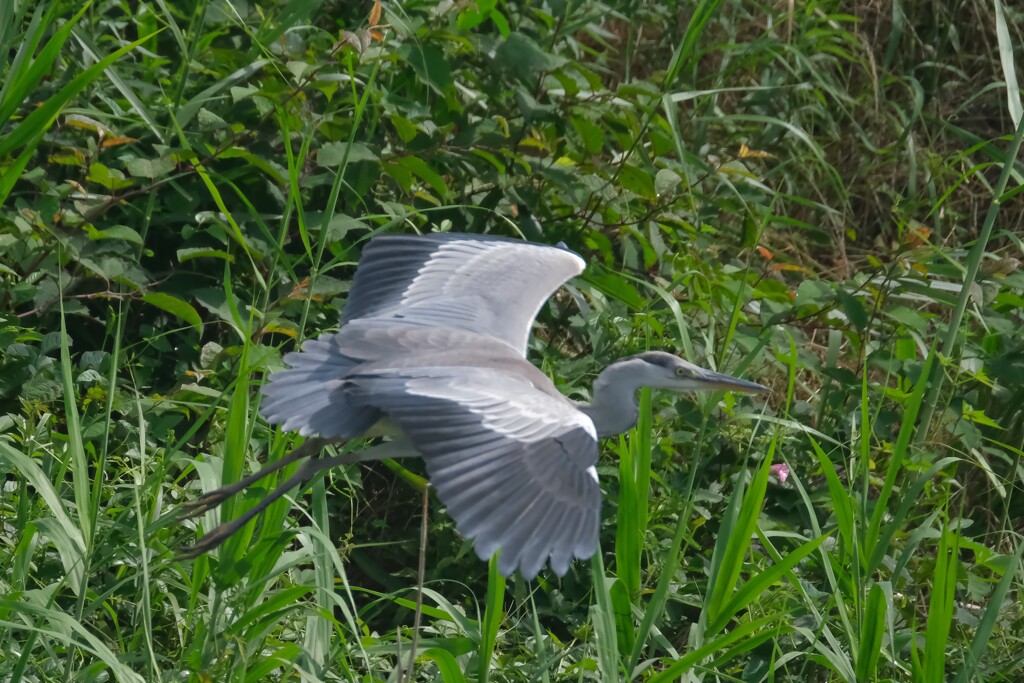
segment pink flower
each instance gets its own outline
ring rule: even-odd
[[[783,463],[778,464],[774,464],[770,466],[770,474],[776,477],[780,483],[785,483],[790,473],[789,466]]]

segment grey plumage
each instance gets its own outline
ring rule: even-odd
[[[273,500],[325,468],[346,462],[407,455],[423,456],[431,482],[461,533],[472,540],[481,559],[500,549],[499,570],[506,575],[517,569],[530,579],[547,564],[561,577],[573,558],[588,558],[598,547],[600,492],[596,469],[599,437],[627,430],[636,422],[636,388],[650,386],[686,391],[710,388],[760,392],[760,385],[701,369],[669,353],[649,352],[611,364],[596,380],[592,405],[577,404],[561,395],[550,380],[524,358],[534,315],[553,292],[586,265],[579,256],[563,248],[468,235],[434,234],[422,236],[378,236],[365,247],[345,308],[340,331],[304,343],[301,351],[284,356],[288,369],[275,373],[264,386],[261,411],[270,423],[326,440],[354,438],[372,429],[396,434],[394,441],[355,454],[305,461],[298,473],[267,496]],[[216,528],[191,549],[193,555],[216,546],[260,510]],[[194,513],[209,509],[261,476],[261,472],[203,497],[193,508]]]

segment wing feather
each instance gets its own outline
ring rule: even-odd
[[[368,406],[354,406],[347,399],[345,377],[359,362],[344,352],[337,335],[329,334],[304,343],[301,352],[286,353],[284,360],[291,368],[274,373],[262,389],[263,399],[259,410],[270,423],[279,424],[284,431],[296,430],[305,436],[318,435],[324,438],[350,438],[362,434],[380,419],[380,411]]]
[[[342,325],[360,319],[383,319],[469,331],[503,341],[524,358],[531,325],[541,306],[564,282],[584,271],[585,263],[577,254],[563,248],[493,237],[459,234],[434,233],[425,235],[380,235],[372,239],[363,251],[343,315]]]
[[[572,557],[588,557],[596,550],[600,518],[600,488],[588,470],[597,461],[597,438],[591,421],[567,401],[536,388],[528,379],[494,369],[474,367],[410,368],[387,368],[377,364],[371,373],[354,372],[348,376],[350,400],[378,408],[394,419],[424,457],[431,482],[462,534],[473,540],[477,553],[484,559],[500,548],[499,570],[507,576],[518,568],[525,578],[533,578],[546,563],[563,576]]]

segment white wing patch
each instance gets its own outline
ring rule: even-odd
[[[416,272],[399,298],[385,313],[386,317],[405,317],[444,326],[456,326],[497,338],[524,356],[532,322],[544,303],[565,281],[583,272],[586,264],[581,257],[566,249],[523,242],[452,239],[437,243],[435,250]]]
[[[559,280],[556,286],[569,277],[582,273],[586,266],[581,257],[567,250],[528,243],[519,244],[505,241],[486,242],[453,240],[442,244],[420,270],[406,291],[405,297],[408,302],[415,302],[425,296],[436,296],[440,291],[451,296],[463,295],[473,291],[484,293],[497,293],[499,297],[516,296],[520,293],[509,290],[508,285],[535,284],[524,281],[523,271],[534,271],[544,281],[554,274]]]

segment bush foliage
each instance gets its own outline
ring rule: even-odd
[[[592,0],[347,3],[318,0],[15,0],[0,4],[0,199],[0,469],[6,476],[0,507],[0,677],[11,680],[421,680],[1016,681],[1022,678],[1024,619],[1019,608],[1024,437],[1024,326],[1020,63],[1024,12],[1002,0],[761,3],[747,0],[638,3]],[[302,340],[336,328],[361,248],[375,233],[441,230],[499,234],[570,246],[590,265],[541,311],[529,355],[570,397],[585,400],[596,371],[617,357],[655,347],[772,386],[770,398],[643,396],[639,428],[606,444],[599,469],[605,496],[601,554],[563,577],[503,578],[479,560],[425,487],[422,464],[404,461],[344,468],[272,508],[214,554],[184,562],[176,554],[217,523],[255,504],[261,488],[194,522],[180,519],[179,506],[298,444],[258,417],[259,385]]]

